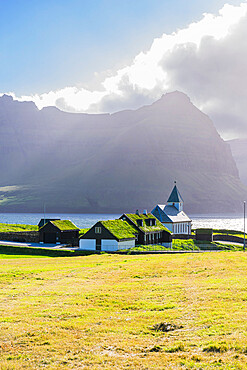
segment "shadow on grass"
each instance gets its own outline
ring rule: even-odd
[[[50,249],[27,247],[5,246],[0,246],[0,254],[11,255],[23,255],[38,256],[43,257],[41,256],[50,257],[67,257],[84,256],[92,254],[94,254],[94,251],[76,251],[64,250]]]
[[[0,246],[0,255],[2,254],[12,256],[10,255],[21,256],[28,256],[53,257],[69,257],[86,256],[94,254],[100,254],[105,252],[90,251],[76,250],[66,250],[54,249],[31,247],[9,246]],[[231,245],[209,244],[207,245],[196,242],[194,248],[190,246],[177,246],[173,247],[171,251],[170,248],[162,247],[159,249],[157,245],[156,248],[148,246],[139,246],[128,250],[120,251],[114,253],[127,254],[134,254],[139,252],[186,252],[184,251],[190,252],[215,250],[232,250],[230,251],[238,250],[242,250],[242,248]]]
[[[221,244],[220,242],[216,242],[198,241],[190,239],[173,239],[172,248],[160,245],[139,245],[130,249],[126,250],[118,251],[118,253],[130,254],[143,253],[174,253],[196,252],[217,251],[240,251],[243,249],[241,246],[230,244]]]

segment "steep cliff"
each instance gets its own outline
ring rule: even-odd
[[[124,111],[113,114],[103,114],[95,115],[66,113],[51,107],[39,111],[33,103],[26,102],[22,103],[14,101],[10,97],[4,96],[0,99],[0,164],[1,176],[0,185],[2,186],[0,210],[41,211],[45,201],[49,211],[90,212],[121,212],[144,208],[150,209],[157,203],[166,202],[175,178],[184,199],[186,211],[195,213],[220,212],[237,212],[240,208],[242,199],[247,195],[246,189],[240,182],[237,169],[228,144],[221,139],[210,119],[193,105],[187,96],[180,92],[168,93],[151,105],[135,110]]]
[[[247,186],[247,165],[246,161],[247,155],[247,138],[243,138],[241,139],[237,139],[231,140],[228,142],[231,148],[232,154],[233,156],[239,171],[239,175],[242,182]]]

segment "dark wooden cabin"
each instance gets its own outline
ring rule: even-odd
[[[79,244],[79,228],[78,228],[69,220],[56,220],[54,221],[50,221],[48,222],[43,226],[39,229],[39,241],[44,243],[48,243],[55,244],[55,243],[68,244],[74,246],[78,246]]]
[[[151,244],[160,244],[167,245],[171,243],[172,239],[171,232],[164,226],[162,224],[157,218],[150,213],[144,213],[140,215],[138,211],[134,214],[124,214],[119,218],[127,222],[132,226],[135,227],[138,233],[136,244],[146,245]]]
[[[39,221],[38,226],[40,228],[46,224],[47,222],[52,221],[61,220],[58,218],[43,218]]]

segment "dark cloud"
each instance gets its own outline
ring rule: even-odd
[[[199,48],[194,44],[189,43],[177,46],[175,49],[163,58],[162,65],[163,69],[167,72],[169,80],[169,85],[176,89],[181,90],[187,93],[195,104],[200,107],[213,118],[217,127],[223,135],[229,135],[230,131],[233,136],[238,136],[243,134],[247,135],[247,125],[246,123],[247,111],[247,15],[241,19],[224,39],[217,40],[212,37],[204,37],[201,41]]]

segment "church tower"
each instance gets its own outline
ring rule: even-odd
[[[179,212],[182,211],[183,211],[183,204],[184,202],[182,197],[178,190],[176,185],[176,181],[174,181],[174,187],[169,197],[167,202],[167,206],[172,206],[176,207]]]

